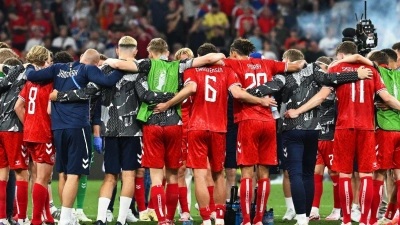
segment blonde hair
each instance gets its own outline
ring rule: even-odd
[[[300,50],[294,49],[290,49],[286,51],[285,51],[283,55],[283,58],[287,58],[290,62],[293,62],[298,60],[302,60],[304,59],[304,55],[303,54]]]
[[[194,55],[191,49],[187,48],[182,48],[178,50],[175,54],[174,59],[176,60],[180,60],[180,57],[184,54],[188,55],[188,58],[193,58],[194,56]]]
[[[129,36],[124,36],[119,40],[118,45],[118,47],[137,47],[137,42],[133,37]]]
[[[150,52],[159,53],[157,54],[162,54],[168,52],[168,45],[165,40],[164,40],[160,38],[153,38],[148,45],[147,50]]]
[[[8,48],[1,48],[0,51],[0,62],[1,64],[5,62],[4,61],[10,58],[19,58],[19,57],[15,52]]]
[[[36,45],[37,46],[33,46],[27,54],[26,58],[29,63],[32,63],[39,66],[43,66],[50,56],[50,51],[47,49],[45,47]]]

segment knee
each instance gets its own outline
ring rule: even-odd
[[[111,174],[106,174],[104,179],[104,183],[111,184],[109,185],[115,186],[117,182],[117,175]]]

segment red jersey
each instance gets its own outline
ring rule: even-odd
[[[181,110],[182,124],[183,122],[182,127],[184,134],[185,138],[187,136],[188,126],[189,119],[189,115],[191,107],[192,100],[191,97],[189,97],[183,101],[181,105]]]
[[[286,70],[286,63],[272,60],[251,58],[246,60],[241,60],[225,59],[224,62],[225,66],[228,66],[234,70],[238,77],[239,81],[243,88],[247,89],[249,88],[253,88],[272,80],[273,76],[280,73],[284,73]],[[247,104],[234,100],[234,121],[235,123],[239,122],[243,120],[247,120],[251,119],[263,121],[274,121],[271,111],[269,107],[263,107],[259,105]]]
[[[329,73],[336,72],[356,72],[361,65],[371,69],[373,72],[373,76],[371,80],[360,80],[356,82],[339,85],[336,91],[338,114],[336,125],[336,129],[346,129],[369,130],[374,130],[374,96],[386,88],[377,70],[370,66],[355,64],[341,63],[329,69]]]
[[[51,121],[47,111],[49,100],[49,96],[53,89],[53,83],[42,84],[34,83],[28,81],[20,92],[19,97],[25,101],[25,108],[24,129],[23,140],[27,142],[42,143],[51,143],[52,141]]]
[[[194,83],[197,85],[197,91],[192,97],[192,103],[189,117],[189,125],[188,130],[208,130],[214,132],[227,132],[227,115],[228,93],[229,88],[234,85],[239,85],[236,75],[230,68],[219,66],[208,67],[192,68],[185,71],[184,74],[185,84]]]

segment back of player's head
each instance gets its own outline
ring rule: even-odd
[[[53,59],[53,63],[66,63],[73,62],[74,60],[72,56],[68,52],[64,51],[59,51],[61,52],[57,52],[54,56]]]
[[[398,43],[393,44],[392,49],[396,51],[400,51],[400,42],[396,42]]]
[[[7,43],[3,42],[0,42],[0,49],[5,48],[10,49],[10,47]]]
[[[304,55],[303,54],[300,50],[294,49],[290,49],[286,51],[285,51],[283,55],[283,59],[287,59],[288,61],[293,62],[298,60],[302,60],[304,59]]]
[[[3,64],[11,66],[18,66],[18,65],[22,66],[23,64],[19,58],[8,58],[10,59],[6,59],[3,63]]]
[[[332,64],[333,59],[330,57],[324,56],[319,57],[316,61],[318,63],[322,63],[328,66],[331,62]]]
[[[28,53],[27,52],[26,58],[29,63],[32,63],[38,66],[43,66],[50,57],[50,51],[44,47],[43,46],[35,45],[37,46],[33,46]]]
[[[219,52],[217,48],[213,44],[209,43],[205,43],[203,44],[197,49],[197,53],[199,56],[203,56],[210,53],[217,53]]]
[[[96,51],[98,50],[93,49],[89,49],[85,51],[85,52],[81,57],[81,63],[86,64],[93,65],[97,65],[99,63],[100,59],[100,54]]]
[[[191,49],[187,48],[182,48],[178,50],[175,54],[174,59],[176,60],[180,60],[188,58],[193,58],[194,56],[194,55]]]
[[[136,48],[137,46],[137,42],[133,37],[129,36],[124,36],[119,40],[118,44],[118,48],[123,49],[128,49],[132,50]]]
[[[370,60],[376,62],[378,64],[386,64],[386,66],[389,62],[389,57],[385,52],[379,51],[374,51],[369,57]]]
[[[384,49],[381,50],[381,51],[387,54],[389,58],[389,60],[391,60],[395,62],[396,62],[398,57],[397,56],[396,52],[392,49],[388,48]]]
[[[354,42],[349,41],[345,41],[341,43],[337,46],[335,53],[335,55],[337,55],[341,53],[345,55],[350,55],[357,54],[358,51],[357,46]]]
[[[18,58],[18,56],[15,52],[8,48],[1,48],[0,51],[0,64],[2,64],[6,59],[11,58]]]
[[[253,43],[252,43],[247,39],[239,38],[235,40],[234,41],[231,45],[230,50],[231,52],[235,52],[240,55],[243,56],[248,56],[253,52],[255,51],[255,47]]]
[[[165,40],[164,40],[161,38],[155,38],[151,40],[147,47],[148,52],[151,52],[157,54],[164,54],[168,52],[168,45]]]
[[[102,54],[100,54],[100,60],[104,61],[108,59],[108,57],[106,55]]]

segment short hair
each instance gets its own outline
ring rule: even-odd
[[[398,57],[397,56],[396,52],[392,49],[388,48],[384,49],[381,50],[381,51],[387,54],[389,58],[390,59],[395,62],[396,62]]]
[[[214,45],[210,43],[205,43],[203,44],[197,49],[197,53],[199,56],[203,56],[210,53],[217,53],[219,52],[215,45]]]
[[[385,52],[381,51],[374,51],[369,57],[370,60],[378,63],[379,64],[389,64],[389,57]]]
[[[0,49],[4,48],[9,49],[11,49],[9,45],[8,44],[4,42],[0,42]]]
[[[187,48],[182,48],[178,50],[175,54],[174,58],[175,60],[179,60],[182,55],[185,54],[189,56],[189,58],[193,58],[194,56],[194,55],[191,49]]]
[[[124,36],[119,40],[118,45],[118,47],[121,48],[136,48],[137,46],[137,42],[133,37],[129,36]]]
[[[29,63],[31,63],[35,64],[39,66],[43,66],[48,59],[50,55],[50,52],[45,47],[37,45],[36,45],[32,47],[28,53],[27,52],[26,58]]]
[[[106,55],[102,54],[100,54],[100,60],[103,60],[104,61],[108,59],[108,57]]]
[[[23,64],[19,58],[10,58],[6,59],[3,63],[3,64],[11,66],[22,66]]]
[[[400,49],[400,42],[396,42],[398,43],[393,44],[392,49],[395,50],[399,51]]]
[[[230,51],[234,51],[238,53],[239,55],[246,56],[250,55],[251,53],[255,51],[255,47],[253,43],[252,43],[247,39],[241,38],[237,38],[239,39],[233,40],[235,41],[231,44]]]
[[[294,49],[290,49],[286,51],[285,51],[283,55],[283,58],[287,58],[290,62],[293,62],[298,60],[302,60],[304,59],[304,55],[300,50]]]
[[[338,55],[339,53],[348,54],[357,54],[358,51],[357,46],[354,42],[349,41],[345,41],[341,43],[337,46],[335,53],[335,55]]]
[[[72,55],[65,51],[61,51],[56,53],[53,59],[53,63],[66,63],[73,62],[74,60],[72,56]]]
[[[151,40],[147,47],[147,49],[150,53],[151,52],[162,54],[168,52],[168,45],[165,40],[164,40],[161,38],[155,38]]]
[[[19,58],[19,57],[15,52],[8,48],[1,48],[0,51],[0,63],[3,63],[6,59],[11,58]]]
[[[323,56],[319,57],[316,61],[316,63],[321,63],[327,66],[329,66],[332,62],[333,61],[331,57]]]

